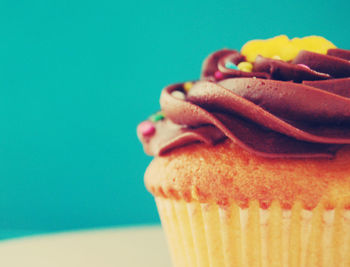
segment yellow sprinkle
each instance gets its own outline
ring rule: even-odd
[[[277,60],[282,60],[280,56],[276,55],[275,55],[271,58]]]
[[[238,67],[239,70],[247,72],[251,72],[253,68],[253,67],[252,63],[248,62],[242,62],[240,63],[239,63],[237,67]]]
[[[193,83],[191,82],[185,82],[183,85],[183,87],[185,91],[186,92],[187,92],[193,87]]]

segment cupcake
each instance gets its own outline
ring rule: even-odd
[[[167,238],[174,267],[255,267],[286,266],[291,267],[350,266],[350,60],[350,51],[337,48],[328,40],[317,36],[289,39],[285,35],[270,39],[249,41],[239,51],[224,49],[209,55],[203,64],[201,78],[197,80],[168,86],[162,91],[160,100],[161,110],[139,125],[137,131],[146,153],[155,157],[145,172],[145,186],[154,196]]]

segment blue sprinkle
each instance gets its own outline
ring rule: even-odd
[[[230,62],[226,62],[225,65],[226,68],[229,69],[240,70],[238,68],[234,63]]]

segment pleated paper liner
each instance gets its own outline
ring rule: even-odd
[[[311,211],[303,209],[299,202],[295,203],[291,210],[283,210],[276,201],[267,209],[261,209],[257,201],[251,201],[248,208],[242,209],[237,205],[233,204],[228,207],[222,208],[215,204],[202,204],[196,201],[188,202],[157,197],[156,201],[164,230],[166,234],[173,261],[174,267],[334,267],[350,267],[350,211],[337,206],[334,210],[326,210],[320,205]]]

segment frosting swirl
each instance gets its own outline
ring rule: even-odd
[[[177,147],[196,142],[201,142],[213,145],[227,138],[248,151],[267,157],[283,157],[298,158],[321,157],[331,158],[343,145],[350,145],[350,50],[331,48],[324,54],[301,50],[294,59],[287,61],[258,55],[252,63],[252,71],[245,71],[234,67],[246,61],[246,56],[234,50],[223,49],[210,55],[203,63],[201,80],[195,82],[189,91],[184,84],[170,85],[163,90],[160,99],[161,109],[166,117],[153,122],[155,130],[151,136],[145,135],[138,129],[138,135],[148,155],[162,155]]]

